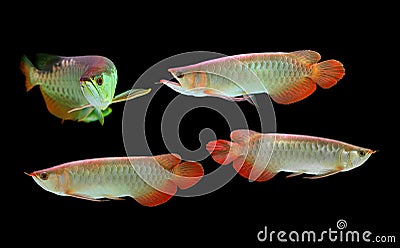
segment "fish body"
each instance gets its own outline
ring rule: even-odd
[[[363,164],[375,151],[332,139],[303,135],[268,133],[263,134],[249,130],[236,130],[231,133],[231,141],[221,140],[212,141],[207,144],[207,149],[211,154],[213,159],[217,162],[225,165],[233,162],[233,166],[238,173],[244,177],[252,181],[266,181],[270,179],[280,172],[292,172],[288,177],[295,176],[302,174],[308,174],[315,175],[310,178],[319,178],[351,170]]]
[[[90,122],[99,120],[103,125],[104,121],[104,113],[109,114],[108,108],[110,104],[116,102],[114,96],[118,78],[117,70],[113,62],[107,58],[102,56],[85,56],[65,57],[54,55],[42,54],[38,54],[37,59],[36,68],[26,56],[22,56],[20,67],[26,78],[25,85],[27,91],[31,90],[34,86],[39,85],[48,110],[54,115],[63,120],[70,120]],[[149,89],[145,90],[139,89],[133,92],[129,91],[123,93],[125,97],[118,100],[128,100],[149,93]]]
[[[280,52],[276,53],[265,53],[243,54],[215,59],[187,66],[174,68],[170,68],[169,71],[178,82],[163,80],[160,82],[182,94],[200,97],[209,96],[219,97],[235,101],[247,100],[249,96],[262,93],[266,93],[276,102],[282,104],[289,104],[300,101],[313,93],[316,89],[317,84],[322,88],[327,89],[333,86],[344,76],[345,72],[342,63],[336,60],[328,60],[318,63],[321,57],[319,53],[309,50],[304,50],[287,53]]]
[[[63,196],[69,196],[96,201],[107,199],[121,199],[128,196],[133,198],[141,204],[145,206],[156,206],[166,202],[176,193],[178,187],[181,189],[186,189],[196,184],[204,174],[203,168],[200,163],[190,161],[182,162],[180,156],[176,154],[165,154],[156,156],[124,157],[117,157],[90,159],[70,162],[49,168],[33,172],[29,174],[37,184],[47,191]]]

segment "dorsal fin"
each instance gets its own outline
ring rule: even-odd
[[[37,55],[36,53],[36,58],[35,62],[36,67],[40,70],[51,71],[53,66],[54,65],[62,61],[63,57],[55,55],[48,54],[42,53],[38,53]]]
[[[159,155],[154,157],[154,158],[160,165],[166,169],[170,170],[181,162],[181,157],[177,154],[162,154],[164,155]]]
[[[240,143],[245,143],[249,141],[250,139],[250,138],[254,137],[258,135],[260,135],[260,133],[255,132],[255,131],[243,129],[239,129],[231,132],[230,137],[233,142]]]
[[[320,54],[317,52],[310,50],[300,50],[302,51],[297,51],[289,53],[295,56],[299,59],[307,64],[314,64],[318,62],[321,58]]]

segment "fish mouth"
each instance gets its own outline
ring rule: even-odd
[[[25,175],[30,176],[30,177],[35,176],[34,173],[30,173],[24,172]]]
[[[161,80],[160,81],[161,84],[171,85],[181,87],[183,86],[178,82],[171,81],[163,79]]]

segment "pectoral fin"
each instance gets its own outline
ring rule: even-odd
[[[303,178],[310,179],[317,179],[322,178],[336,174],[340,172],[344,169],[342,166],[338,166],[334,169],[326,172],[327,173],[323,173],[313,176],[309,177],[305,177]]]
[[[251,104],[257,106],[252,95],[245,95],[237,97],[232,97],[221,94],[221,92],[215,90],[209,89],[205,90],[204,89],[203,93],[210,96],[217,97],[230,101],[240,102],[243,101],[247,101]]]
[[[126,200],[124,198],[111,196],[107,195],[103,196],[108,199],[115,200]]]
[[[74,108],[69,110],[68,113],[70,113],[81,110],[87,108],[92,107],[92,106],[91,104],[88,104],[80,106],[76,108]]]
[[[106,199],[97,199],[86,195],[78,194],[69,190],[70,191],[65,192],[66,194],[66,195],[77,198],[87,200],[94,201],[98,202],[107,201]]]
[[[303,174],[305,172],[297,172],[290,174],[285,177],[288,178],[289,178],[298,176]]]
[[[221,92],[216,90],[210,89],[203,90],[203,92],[206,95],[210,96],[217,97],[230,101],[244,101],[247,100],[242,97],[231,97],[221,94]]]
[[[151,91],[151,88],[147,88],[149,89],[132,89],[122,93],[118,95],[113,98],[112,103],[120,102],[123,101],[127,101],[147,94]]]

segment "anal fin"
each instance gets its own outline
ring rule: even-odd
[[[133,198],[139,203],[144,206],[148,206],[150,207],[157,206],[166,202],[176,193],[177,189],[177,185],[171,181],[169,180],[162,185],[157,189],[149,185],[146,186],[139,196],[131,197]]]
[[[242,156],[237,159],[233,161],[233,166],[236,171],[242,176],[245,178],[247,178],[251,181],[263,182],[271,179],[278,173],[268,170],[267,168],[268,164],[262,171],[257,170],[253,171],[254,167],[253,163],[246,160]]]
[[[274,101],[280,104],[289,104],[297,102],[302,100],[306,98],[312,94],[316,89],[316,83],[314,82],[309,78],[305,77],[303,79],[293,83],[289,86],[285,88],[270,94],[269,95]]]

